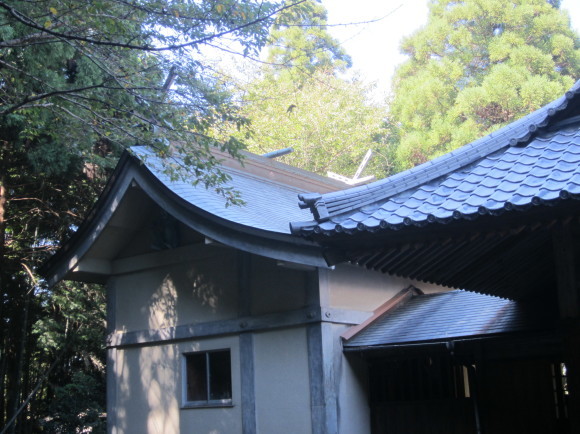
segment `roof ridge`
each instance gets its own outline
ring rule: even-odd
[[[527,142],[543,128],[549,125],[549,119],[568,106],[568,102],[580,94],[580,79],[563,96],[535,111],[487,135],[435,159],[376,182],[344,190],[324,194],[312,193],[298,195],[300,208],[309,208],[317,222],[308,222],[312,224],[323,222],[335,216],[381,201],[457,170],[508,146],[516,146]],[[298,231],[309,224],[297,222],[291,225],[293,232]]]
[[[263,177],[257,174],[245,171],[244,170],[227,166],[224,166],[220,168],[223,172],[228,173],[234,174],[255,180],[272,185],[274,185],[292,191],[298,192],[302,192],[306,191],[305,189],[273,179]]]

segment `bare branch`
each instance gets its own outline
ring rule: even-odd
[[[92,89],[100,88],[104,88],[119,89],[105,86],[102,82],[100,84],[66,90],[56,90],[54,91],[36,95],[26,96],[24,100],[17,104],[7,109],[0,112],[0,116],[1,115],[12,113],[20,109],[27,104],[54,96],[73,93],[76,93]]]

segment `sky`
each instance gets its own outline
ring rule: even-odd
[[[330,31],[340,42],[353,59],[353,73],[358,73],[365,82],[376,82],[377,86],[373,100],[384,101],[390,87],[390,81],[396,66],[406,59],[399,52],[399,43],[403,37],[412,33],[426,23],[428,13],[427,0],[323,0],[322,2],[327,9],[330,27]],[[580,34],[580,0],[563,0],[560,8],[568,10],[571,16],[572,26]],[[357,25],[336,25],[348,23],[366,22],[379,19],[375,22]]]

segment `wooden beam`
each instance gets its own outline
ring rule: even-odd
[[[307,329],[308,361],[309,367],[311,409],[311,424],[313,433],[328,434],[338,433],[338,408],[334,366],[334,350],[332,324],[310,324]]]
[[[240,350],[241,389],[242,423],[242,430],[243,434],[252,434],[257,432],[256,407],[255,375],[253,332],[241,333],[239,338]]]
[[[110,261],[104,259],[89,258],[80,260],[74,268],[72,273],[83,273],[103,275],[108,276],[112,274],[112,265]]]
[[[359,324],[346,330],[341,336],[344,340],[348,340],[389,311],[403,302],[409,300],[412,296],[421,294],[416,288],[412,287],[404,289],[376,309],[371,316]]]
[[[251,434],[255,433],[257,429],[256,408],[255,371],[254,340],[254,334],[251,330],[239,334],[240,356],[241,384],[241,392],[242,434]],[[251,282],[252,256],[245,252],[237,251],[237,259],[236,263],[238,276],[238,314],[241,319],[251,316],[252,310],[252,293]]]
[[[163,250],[145,254],[118,259],[112,262],[112,267],[111,272],[116,275],[129,273],[161,267],[184,262],[208,258],[216,254],[212,248],[201,243],[184,246],[172,249]]]
[[[316,305],[296,310],[284,312],[242,317],[224,320],[182,325],[154,330],[141,330],[111,333],[107,339],[107,347],[139,346],[161,344],[177,341],[221,336],[291,327],[315,323],[344,324],[350,325],[359,323],[368,317],[369,313],[360,311],[351,311],[339,309],[322,309]]]

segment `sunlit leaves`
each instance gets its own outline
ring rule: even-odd
[[[430,3],[430,16],[427,26],[404,40],[402,46],[403,51],[412,57],[400,67],[394,80],[394,99],[391,106],[392,116],[401,128],[401,140],[397,153],[400,168],[407,168],[453,149],[520,117],[558,97],[580,76],[580,48],[578,36],[570,29],[568,16],[544,0],[523,1],[477,0],[452,1],[442,0]]]
[[[185,1],[177,0],[119,0],[12,2],[0,0],[0,184],[7,193],[4,218],[0,223],[0,271],[2,369],[0,383],[5,393],[0,419],[5,422],[59,354],[62,362],[36,395],[33,405],[26,407],[19,422],[44,420],[46,432],[87,432],[99,423],[103,400],[103,294],[93,292],[94,288],[70,286],[47,290],[35,274],[39,265],[75,230],[102,187],[106,174],[116,163],[121,150],[132,145],[147,145],[164,158],[169,175],[212,188],[230,203],[241,202],[235,191],[222,187],[227,175],[216,169],[217,161],[210,153],[214,146],[238,158],[240,143],[237,138],[223,138],[214,132],[224,123],[244,124],[232,106],[232,96],[219,87],[213,69],[200,54],[200,47],[223,39],[228,43],[235,39],[244,53],[258,52],[266,39],[276,6],[275,2],[224,0]],[[174,152],[181,153],[180,164],[175,164]],[[87,426],[86,414],[97,415]],[[91,388],[95,395],[90,397],[85,393]]]

